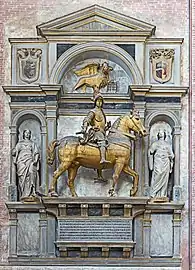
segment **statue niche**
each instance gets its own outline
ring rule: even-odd
[[[12,150],[11,155],[12,153],[13,162],[16,167],[17,182],[18,190],[19,200],[26,201],[36,201],[37,199],[36,192],[40,185],[40,154],[39,145],[40,139],[37,133],[40,128],[36,120],[30,119],[22,122],[19,128],[19,133],[18,142]]]
[[[150,145],[148,150],[148,154],[149,168],[151,172],[151,187],[150,194],[152,202],[165,202],[169,201],[168,194],[168,188],[169,184],[170,176],[173,170],[174,158],[174,154],[172,148],[172,136],[171,134],[172,130],[170,126],[165,122],[158,122],[153,125],[150,130]]]

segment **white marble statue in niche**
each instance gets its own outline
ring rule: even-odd
[[[18,179],[18,184],[19,196],[20,200],[28,201],[32,201],[36,200],[36,195],[35,191],[36,191],[39,185],[40,158],[40,151],[38,145],[33,138],[37,137],[35,134],[35,130],[40,128],[38,125],[33,131],[27,128],[30,126],[35,127],[37,122],[33,120],[29,120],[23,122],[20,126],[19,140],[15,147],[12,151],[13,161],[16,166],[16,171]]]
[[[151,195],[152,201],[156,202],[160,201],[161,202],[165,202],[169,200],[167,196],[168,190],[168,185],[171,172],[172,173],[174,161],[174,154],[172,148],[172,137],[171,133],[172,131],[170,125],[165,122],[159,122],[154,124],[151,128],[150,133],[150,145],[148,150],[148,154],[149,168],[152,172],[151,185]]]

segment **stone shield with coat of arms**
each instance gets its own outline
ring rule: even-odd
[[[40,75],[40,67],[42,51],[41,49],[29,48],[23,48],[17,50],[17,53],[19,65],[19,76],[21,80],[27,83],[31,83],[37,81]]]
[[[173,49],[154,49],[150,50],[150,60],[152,64],[152,73],[154,80],[160,83],[164,83],[169,81],[171,79],[172,75],[172,66],[174,58],[174,53],[175,53]]]

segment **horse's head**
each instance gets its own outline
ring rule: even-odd
[[[137,133],[141,136],[145,136],[147,135],[146,130],[140,118],[139,112],[135,110],[131,111],[130,110],[129,119],[129,129],[130,129]]]

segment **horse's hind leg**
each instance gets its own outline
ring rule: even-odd
[[[134,196],[137,192],[138,188],[139,176],[137,172],[132,169],[128,166],[125,166],[123,169],[123,171],[134,178],[133,186],[130,192],[130,196]]]
[[[49,189],[49,193],[51,193],[51,196],[55,196],[56,198],[58,195],[56,191],[55,193],[55,187],[57,180],[62,174],[63,173],[66,171],[71,164],[71,162],[62,162],[64,163],[60,163],[60,164],[56,171],[54,172],[52,181]]]
[[[74,184],[74,180],[77,174],[77,173],[79,166],[73,166],[75,167],[70,167],[68,170],[68,185],[70,189],[72,196],[72,197],[76,197],[78,196],[75,190]]]
[[[117,162],[114,167],[113,182],[112,188],[109,191],[110,196],[113,197],[111,196],[116,196],[117,193],[116,192],[117,185],[120,174],[123,169],[124,165],[124,163],[122,162]]]

